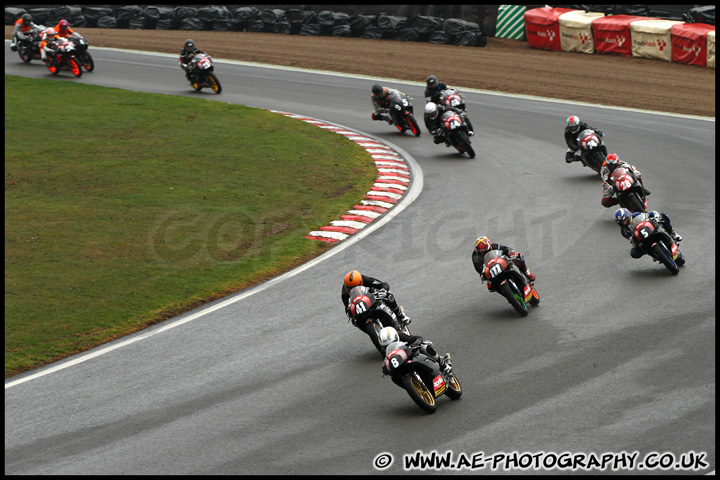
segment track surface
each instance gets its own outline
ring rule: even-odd
[[[139,341],[59,371],[5,389],[5,474],[374,474],[373,459],[384,451],[396,458],[386,472],[403,473],[403,454],[452,451],[453,455],[504,452],[639,452],[639,459],[650,452],[706,452],[707,472],[715,469],[715,162],[715,122],[468,92],[468,109],[477,133],[472,142],[479,156],[471,160],[434,144],[426,133],[419,138],[399,135],[382,123],[369,121],[371,80],[216,62],[224,94],[192,93],[173,58],[96,49],[97,71],[73,80],[66,71],[57,79],[236,103],[303,114],[361,130],[391,142],[410,153],[423,171],[424,187],[420,196],[391,222],[327,260],[230,305],[162,333],[144,338],[174,321],[135,335]],[[440,350],[450,352],[465,395],[455,403],[441,397],[436,414],[424,415],[405,393],[381,375],[380,362],[368,339],[344,320],[339,292],[343,274],[354,268],[386,280],[413,320],[413,331],[433,341]],[[590,170],[564,163],[562,130],[566,116],[575,113],[604,129],[609,147],[643,171],[651,208],[666,212],[685,239],[680,246],[689,261],[676,278],[648,258],[633,260],[609,210],[600,206],[601,184]],[[541,304],[522,320],[499,295],[486,292],[469,260],[475,237],[482,234],[523,251],[536,277]],[[44,65],[22,65],[14,54],[5,58],[5,73],[51,79]],[[422,105],[422,85],[387,82],[414,96],[416,106]]]

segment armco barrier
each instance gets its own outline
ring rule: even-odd
[[[571,11],[558,16],[560,38],[561,50],[567,52],[574,52],[590,54],[595,53],[592,26],[592,21],[600,17],[604,17],[603,13],[597,12]]]
[[[672,62],[672,51],[671,26],[684,22],[678,21],[664,20],[660,20],[640,20],[631,23],[632,50],[633,56],[654,59]]]
[[[498,12],[497,23],[495,36],[498,38],[507,38],[521,40],[525,40],[525,32],[524,15],[527,7],[519,5],[499,5]]]
[[[714,26],[700,23],[694,23],[690,24],[685,23],[681,24],[676,24],[671,27],[672,53],[672,61],[675,62],[701,66],[704,67],[707,65],[707,36],[708,32],[716,30]]]

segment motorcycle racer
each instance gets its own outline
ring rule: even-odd
[[[564,133],[564,137],[568,148],[565,159],[566,163],[571,163],[576,161],[580,161],[581,152],[578,142],[577,136],[582,130],[591,129],[601,136],[605,136],[603,132],[595,128],[590,126],[586,123],[582,122],[578,116],[574,115],[568,117]],[[607,154],[606,150],[604,153]]]
[[[633,234],[635,227],[640,223],[649,219],[656,219],[661,225],[670,235],[675,242],[680,242],[683,238],[678,234],[674,230],[667,215],[658,211],[642,212],[631,212],[624,208],[620,208],[615,213],[615,221],[620,226],[622,235],[631,242],[631,256],[634,258],[640,258],[646,253],[638,246],[638,242]]]
[[[380,345],[386,348],[394,343],[401,342],[411,346],[417,346],[419,351],[427,356],[439,364],[441,371],[447,374],[451,373],[452,362],[449,352],[442,356],[437,352],[432,342],[423,340],[423,337],[416,335],[409,335],[402,332],[398,332],[394,327],[385,327],[380,331],[379,338]],[[389,375],[389,372],[383,363],[382,371],[385,375]]]
[[[474,249],[472,253],[472,261],[475,269],[480,275],[483,282],[486,280],[482,274],[484,265],[484,257],[486,253],[492,250],[500,250],[503,254],[511,259],[524,275],[531,285],[535,280],[535,275],[530,271],[522,254],[507,246],[496,243],[492,243],[485,235],[477,238]],[[491,283],[488,281],[488,290],[493,291]]]
[[[32,29],[38,26],[32,22],[32,15],[25,13],[14,24],[14,26],[11,43],[10,47],[12,51],[17,51],[17,45],[18,41],[24,42],[30,40],[30,36],[25,34],[33,30]]]
[[[387,292],[385,298],[390,308],[402,324],[407,325],[411,322],[410,318],[404,313],[398,304],[394,296],[390,291],[389,284],[372,277],[362,274],[356,270],[352,270],[345,276],[341,296],[341,300],[345,308],[346,315],[350,317],[348,302],[350,301],[349,293],[351,289],[357,286],[364,286],[370,288],[371,294],[383,289]]]
[[[606,159],[601,166],[600,173],[603,183],[603,196],[600,203],[607,208],[618,204],[619,203],[617,198],[613,198],[614,190],[610,183],[610,176],[616,168],[621,167],[631,171],[643,188],[645,196],[652,194],[649,190],[644,187],[642,179],[641,172],[632,165],[619,159],[619,158],[615,153],[611,153],[606,156]]]
[[[385,87],[377,83],[372,86],[371,102],[372,102],[374,108],[374,112],[371,116],[372,119],[377,121],[382,120],[386,121],[390,124],[394,123],[389,113],[390,100],[394,97],[400,104],[403,93],[396,89]]]
[[[450,107],[429,102],[425,106],[424,121],[427,129],[433,137],[434,143],[437,144],[444,142],[449,146],[450,145],[449,141],[445,136],[442,127],[442,116],[446,111],[451,111],[461,116],[461,111],[453,107]]]
[[[426,101],[435,103],[439,103],[440,96],[442,91],[449,87],[443,82],[439,82],[437,77],[433,75],[427,77],[426,82],[426,88],[424,94]]]
[[[43,32],[41,37],[41,41],[39,45],[39,49],[41,56],[41,60],[44,62],[48,62],[48,53],[53,54],[54,52],[54,43],[57,36],[56,31],[52,28],[48,28]]]
[[[183,48],[180,53],[179,63],[182,69],[185,71],[187,80],[191,82],[191,75],[192,65],[190,64],[195,55],[199,53],[206,53],[195,46],[197,45],[195,43],[192,39],[187,39],[184,44]]]
[[[61,19],[55,28],[58,38],[64,38],[70,36],[77,38],[81,38],[82,36],[69,27],[69,23],[66,19]]]

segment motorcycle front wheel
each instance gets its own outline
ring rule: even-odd
[[[457,132],[457,140],[459,144],[460,148],[456,147],[459,151],[462,150],[461,153],[467,153],[470,158],[475,158],[476,154],[471,144],[469,139],[464,131]]]
[[[424,384],[416,379],[414,375],[410,374],[403,377],[403,386],[415,403],[423,410],[429,413],[434,413],[436,410],[436,404],[434,396]]]
[[[652,248],[655,256],[673,275],[677,275],[679,272],[679,268],[673,260],[671,255],[667,248],[662,242],[657,242]]]
[[[522,296],[515,286],[511,287],[509,281],[501,285],[501,292],[505,297],[511,305],[520,315],[524,317],[528,315],[527,306]]]
[[[81,65],[77,59],[75,58],[71,58],[67,60],[67,65],[71,72],[75,77],[81,77],[82,75],[82,69]]]
[[[94,61],[90,53],[86,52],[83,55],[82,61],[82,65],[85,70],[91,73],[94,69]]]
[[[637,193],[633,192],[627,197],[627,201],[629,205],[628,209],[633,213],[638,212],[645,212],[646,210],[644,204]]]
[[[459,381],[455,375],[451,375],[447,384],[447,388],[445,392],[448,397],[452,400],[458,399],[462,394],[462,388]]]
[[[408,112],[407,114],[406,112],[406,119],[408,126],[412,133],[416,136],[420,136],[421,133],[419,125],[413,114]]]
[[[217,94],[221,94],[222,89],[221,85],[215,74],[211,72],[207,74],[207,82],[212,90]]]

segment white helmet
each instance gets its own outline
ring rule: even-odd
[[[438,113],[436,104],[432,102],[430,102],[425,105],[425,115],[430,118],[434,118],[436,117]]]
[[[396,330],[392,327],[384,327],[379,334],[379,341],[382,347],[386,347],[392,343],[399,341],[399,336]]]

